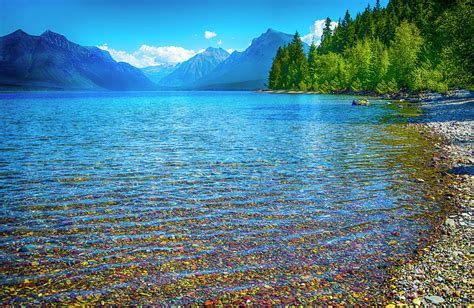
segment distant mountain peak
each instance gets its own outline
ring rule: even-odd
[[[44,31],[41,35],[43,37],[59,37],[66,38],[63,35],[56,33],[50,30],[48,30]]]
[[[291,35],[269,28],[266,32],[262,33],[259,37],[255,38],[252,40],[252,44],[253,44],[264,41],[273,40],[279,40],[284,39],[285,41],[288,37],[292,36]]]
[[[71,46],[76,44],[71,43],[66,37],[62,35],[49,30],[47,30],[40,35],[41,38],[49,42],[50,43],[63,48],[70,48]]]
[[[126,63],[118,63],[111,58],[110,54],[95,47],[84,47],[69,41],[63,35],[47,30],[39,36],[29,35],[20,29],[10,34],[0,38],[0,83],[24,87],[39,87],[63,89],[98,89],[121,90],[134,90],[151,89],[155,86],[140,70]]]
[[[210,57],[227,58],[229,55],[229,53],[225,50],[219,47],[218,48],[214,47],[208,47],[205,51],[197,55],[203,57]]]
[[[162,78],[159,84],[165,87],[179,87],[190,84],[201,78],[211,72],[216,66],[229,57],[229,53],[225,50],[219,47],[208,47],[205,51],[197,54],[186,61],[179,64],[176,69],[167,76]]]
[[[17,30],[11,33],[11,35],[26,35],[28,34],[21,29],[17,29]]]
[[[281,31],[274,30],[276,29],[268,28],[266,32],[264,33],[278,33]]]
[[[214,52],[215,51],[225,51],[225,50],[219,47],[215,48],[217,47],[211,47],[213,46],[209,47],[204,51]]]
[[[5,36],[5,37],[14,38],[22,38],[28,36],[28,34],[22,30],[21,29],[17,29],[17,30]]]

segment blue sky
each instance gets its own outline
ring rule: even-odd
[[[353,16],[364,9],[369,3],[373,6],[376,0],[247,0],[225,1],[221,0],[39,0],[0,0],[0,35],[4,35],[20,28],[31,34],[38,35],[48,29],[62,34],[72,41],[84,45],[98,46],[118,52],[122,52],[124,57],[135,54],[142,46],[155,47],[179,47],[183,50],[168,50],[167,52],[182,53],[184,58],[210,46],[241,50],[247,48],[252,39],[265,32],[268,27],[285,32],[292,33],[297,29],[302,36],[308,34],[314,22],[329,16],[335,20],[343,17],[346,9],[350,10]],[[160,52],[165,50],[145,49],[146,52]],[[205,30],[216,34],[205,37]],[[389,0],[382,0],[382,5],[386,5]]]

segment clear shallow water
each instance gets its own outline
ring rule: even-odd
[[[118,301],[132,303],[186,304],[207,299],[278,301],[320,299],[330,292],[341,298],[361,298],[353,295],[381,282],[386,265],[408,255],[417,244],[417,237],[429,227],[431,215],[438,210],[432,197],[427,195],[428,184],[416,182],[415,177],[429,177],[431,172],[425,165],[428,150],[417,134],[382,121],[396,112],[379,101],[367,108],[351,106],[351,97],[315,95],[278,95],[242,92],[159,92],[155,93],[33,93],[0,95],[0,221],[0,276],[2,301]]]

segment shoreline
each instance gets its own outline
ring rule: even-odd
[[[474,100],[470,98],[461,100],[443,99],[434,102],[441,104],[438,111],[427,110],[428,114],[418,117],[419,122],[405,124],[414,128],[427,138],[434,141],[436,149],[432,154],[432,167],[437,168],[441,171],[437,181],[450,184],[443,190],[447,206],[440,224],[433,226],[432,234],[428,241],[417,250],[412,258],[388,269],[389,277],[379,295],[385,304],[392,307],[399,304],[417,305],[462,304],[472,304],[474,282],[472,278],[473,267],[470,261],[472,257],[471,239],[474,238],[473,225],[474,175],[472,174],[474,142],[472,135],[474,128],[474,120],[467,115],[462,116],[463,107],[452,110],[443,110],[453,105],[464,106],[466,111],[473,108]],[[432,116],[432,112],[444,112],[450,115],[438,118]]]
[[[280,90],[260,89],[252,92],[259,93],[277,94],[310,95],[340,95],[357,96],[380,99],[382,100],[403,101],[411,102],[413,103],[424,102],[441,101],[439,102],[448,101],[454,99],[466,99],[474,97],[474,93],[469,90],[465,89],[451,90],[444,94],[428,91],[424,91],[416,93],[405,91],[401,91],[394,93],[381,94],[374,91],[361,91],[357,92],[351,91],[343,91],[339,92],[323,93],[312,91],[290,90]]]
[[[415,93],[403,92],[382,95],[372,92],[327,93],[331,95],[343,95],[360,96],[390,101],[412,103],[424,110],[423,114],[414,116],[415,121],[403,124],[416,130],[434,143],[435,149],[432,154],[431,166],[439,171],[438,182],[446,185],[442,191],[444,195],[444,212],[440,217],[440,222],[434,226],[430,234],[410,258],[387,267],[387,279],[374,299],[373,304],[383,304],[390,308],[399,305],[421,306],[454,304],[461,305],[471,305],[474,301],[474,280],[472,276],[474,269],[471,264],[472,256],[472,238],[474,238],[474,176],[473,172],[474,158],[474,138],[471,134],[474,130],[474,118],[467,113],[463,116],[462,112],[474,109],[474,94],[468,90],[454,90],[444,94],[428,92]],[[257,93],[308,95],[321,93],[306,91],[278,90],[258,90]],[[448,115],[438,119],[432,114],[444,112]],[[440,106],[438,111],[429,110],[434,103]],[[449,106],[465,106],[464,111],[462,108],[449,110]]]

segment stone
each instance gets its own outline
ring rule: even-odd
[[[455,228],[456,224],[454,220],[450,218],[448,218],[447,220],[446,218],[445,224],[446,226],[451,228]]]
[[[369,106],[369,101],[366,99],[362,99],[360,100],[353,100],[352,105],[357,106]]]
[[[439,296],[429,296],[425,297],[425,299],[426,300],[436,305],[441,304],[445,302],[444,298],[443,298]]]
[[[36,250],[36,246],[34,245],[26,245],[21,247],[17,250],[20,252],[24,253],[31,252]]]

